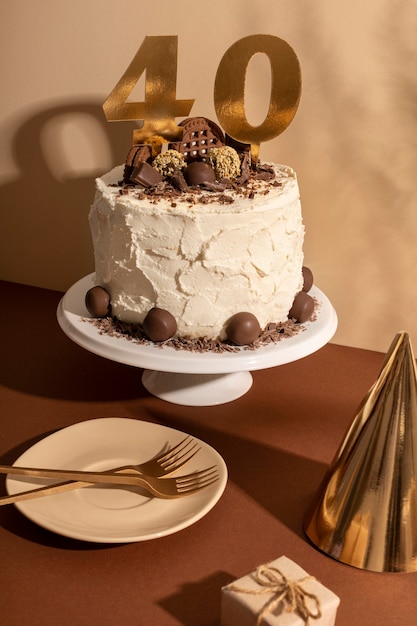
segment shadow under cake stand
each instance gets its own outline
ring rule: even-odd
[[[330,341],[337,329],[337,315],[332,305],[324,293],[314,286],[309,293],[318,301],[315,321],[302,324],[303,329],[292,337],[252,350],[242,347],[236,352],[225,352],[221,353],[207,352],[202,353],[179,350],[167,346],[161,347],[154,344],[142,345],[124,338],[101,334],[97,327],[85,319],[90,317],[85,305],[85,294],[94,284],[94,273],[79,280],[65,294],[58,305],[57,316],[60,327],[67,336],[77,344],[95,354],[114,361],[143,369],[142,383],[151,394],[171,403],[192,406],[212,406],[232,401],[242,396],[251,388],[253,381],[251,371],[274,367],[295,361],[314,353]]]

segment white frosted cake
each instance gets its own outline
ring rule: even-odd
[[[143,325],[150,311],[168,312],[173,325],[167,335],[151,339],[158,340],[172,336],[231,340],[238,344],[251,343],[254,318],[259,326],[255,334],[272,322],[285,322],[297,295],[303,290],[303,245],[304,231],[296,173],[285,165],[263,164],[255,170],[247,167],[244,180],[240,168],[232,180],[217,173],[206,178],[205,169],[212,166],[195,160],[181,161],[180,184],[172,184],[172,169],[168,177],[157,172],[156,181],[149,180],[151,158],[144,162],[143,154],[137,165],[144,175],[133,172],[134,150],[128,159],[128,165],[117,167],[96,180],[96,192],[89,216],[94,248],[96,284],[108,294],[112,316],[120,320]],[[243,314],[243,340],[235,340],[228,326],[236,314]],[[197,180],[188,174],[197,163],[204,171],[197,173]],[[169,150],[164,162],[177,153]]]

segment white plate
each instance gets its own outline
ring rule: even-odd
[[[142,541],[157,538],[177,532],[191,525],[208,513],[221,497],[227,482],[227,470],[224,460],[214,449],[204,442],[196,439],[202,448],[186,467],[186,472],[216,465],[220,479],[212,485],[193,495],[173,500],[164,500],[144,495],[134,488],[123,489],[93,486],[15,504],[25,516],[42,527],[67,537],[93,542],[108,543],[120,543]],[[144,462],[159,453],[167,446],[172,446],[184,439],[185,433],[157,424],[125,418],[98,418],[69,426],[45,438],[30,448],[15,461],[15,465],[99,471],[127,464]],[[36,478],[8,476],[6,480],[6,489],[10,495],[52,482]],[[184,467],[176,473],[184,473]]]

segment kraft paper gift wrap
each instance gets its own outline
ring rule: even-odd
[[[328,589],[294,562],[283,556],[275,560],[259,567],[249,574],[222,588],[221,607],[221,626],[306,626],[334,626],[337,609],[340,602],[338,596]]]

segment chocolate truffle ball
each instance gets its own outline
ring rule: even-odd
[[[150,310],[143,321],[143,330],[150,340],[156,342],[161,342],[170,339],[175,333],[177,329],[177,324],[175,319],[169,311],[155,307]]]
[[[292,306],[289,312],[288,317],[295,320],[300,323],[303,323],[311,319],[314,311],[314,302],[313,298],[303,291],[302,291],[297,294],[295,298]]]
[[[110,315],[111,308],[110,303],[110,295],[103,287],[99,286],[95,286],[88,290],[85,297],[85,304],[88,311],[93,317],[102,318]]]
[[[184,176],[187,182],[191,186],[197,186],[203,183],[208,182],[215,182],[216,178],[214,169],[209,164],[202,161],[194,161],[187,166],[184,171]]]
[[[306,293],[310,291],[310,290],[313,285],[313,274],[310,268],[303,266],[302,269],[303,280],[304,282],[302,291],[306,292]]]
[[[252,313],[246,312],[240,312],[231,317],[227,325],[226,330],[227,338],[236,345],[246,345],[251,343],[257,339],[261,330],[258,320]]]

